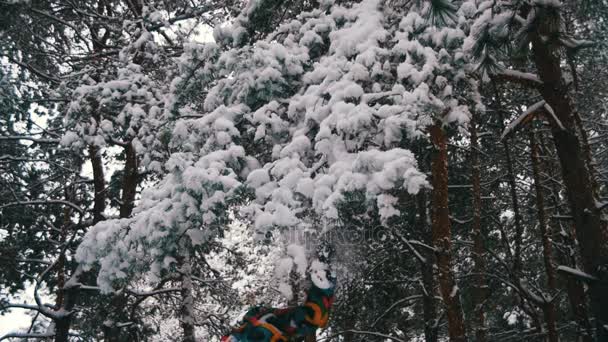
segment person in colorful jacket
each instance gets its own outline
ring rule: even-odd
[[[316,333],[317,329],[327,327],[330,309],[333,303],[336,280],[326,264],[319,261],[312,261],[309,276],[311,284],[307,292],[306,300],[303,305],[281,309],[258,306],[251,308],[242,319],[241,325],[233,330],[231,334],[222,338],[221,342],[283,342],[294,341]]]

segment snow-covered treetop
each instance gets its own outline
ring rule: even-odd
[[[174,253],[178,253],[176,241],[187,236],[195,243],[204,243],[224,222],[229,204],[238,202],[242,212],[261,231],[283,228],[330,228],[339,217],[337,207],[346,192],[363,191],[368,201],[375,201],[383,221],[399,213],[393,191],[402,189],[412,194],[427,186],[426,178],[418,169],[416,158],[407,148],[409,139],[425,138],[427,127],[435,123],[467,123],[469,116],[467,103],[460,103],[459,94],[474,91],[464,77],[470,66],[461,50],[466,22],[460,19],[440,27],[432,25],[428,19],[428,7],[414,8],[400,21],[377,0],[365,0],[348,7],[324,1],[322,6],[281,25],[263,39],[251,44],[234,43],[247,21],[241,17],[231,26],[218,26],[214,35],[217,43],[186,48],[179,68],[187,73],[178,80],[202,85],[200,89],[205,92],[204,103],[196,101],[182,106],[171,137],[172,154],[162,167],[169,172],[159,185],[142,193],[142,200],[132,218],[101,223],[93,228],[78,251],[78,259],[90,267],[97,262],[101,265],[99,280],[109,290],[113,281],[124,278],[135,269],[146,271],[154,278],[169,264]],[[252,1],[243,13],[251,17],[259,1]],[[253,199],[243,202],[244,188],[252,190]],[[113,90],[105,93],[126,96],[123,90]],[[149,95],[150,102],[163,101]],[[204,61],[199,55],[215,56]],[[97,91],[104,93],[105,85]]]

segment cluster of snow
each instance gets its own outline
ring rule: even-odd
[[[218,227],[218,222],[223,221],[227,214],[226,202],[230,200],[241,184],[239,174],[246,165],[246,156],[243,148],[233,143],[218,143],[215,138],[218,132],[230,132],[234,135],[233,122],[229,118],[235,118],[239,110],[222,107],[202,118],[189,120],[176,125],[173,144],[183,146],[183,152],[172,154],[164,166],[169,174],[156,186],[143,191],[140,202],[131,218],[104,221],[99,223],[91,229],[79,247],[75,258],[88,268],[97,262],[101,266],[97,281],[104,291],[111,291],[113,282],[125,278],[136,269],[142,276],[151,281],[157,280],[162,270],[170,267],[173,256],[179,255],[179,240],[188,236],[193,244],[200,244],[208,241],[216,236],[222,227]]]
[[[287,248],[287,257],[280,259],[277,263],[275,271],[275,278],[279,283],[278,290],[287,300],[291,300],[293,297],[293,291],[291,287],[292,277],[292,272],[296,272],[301,278],[305,276],[308,264],[305,247],[295,244],[290,244]]]
[[[216,43],[187,45],[182,56],[176,60],[180,73],[165,91],[152,91],[151,82],[131,67],[125,68],[124,76],[108,82],[92,82],[81,87],[71,112],[79,112],[92,94],[101,94],[99,102],[102,107],[123,98],[126,103],[117,115],[89,125],[79,124],[78,136],[99,136],[106,142],[108,132],[120,128],[135,138],[149,116],[175,120],[168,148],[172,151],[160,167],[167,173],[158,185],[142,193],[142,199],[132,218],[103,222],[93,228],[78,251],[78,259],[89,267],[96,263],[101,265],[99,280],[107,291],[113,282],[128,276],[129,272],[149,273],[152,278],[169,265],[178,248],[178,240],[187,235],[194,243],[203,243],[215,235],[239,189],[248,187],[255,197],[240,207],[260,232],[279,228],[318,227],[318,218],[324,227],[339,218],[338,206],[348,192],[362,192],[384,220],[400,214],[394,192],[403,190],[413,195],[428,185],[413,153],[406,149],[408,139],[425,138],[427,126],[437,122],[466,124],[470,115],[467,105],[458,101],[463,92],[475,92],[464,76],[469,65],[461,48],[465,36],[460,23],[447,27],[436,28],[413,10],[396,25],[389,22],[379,0],[365,0],[346,8],[326,0],[320,9],[305,13],[276,29],[275,33],[251,46],[235,42],[246,32],[247,18],[264,0],[252,1],[232,26],[218,26],[215,33]],[[291,246],[287,249],[288,258],[278,266],[277,275],[284,276],[294,269],[302,274],[306,268],[306,252],[299,247]],[[195,88],[205,92],[204,103],[183,101],[176,117],[171,115],[177,96],[196,95]],[[67,146],[78,140],[71,134],[63,139]],[[462,11],[473,12],[474,3],[468,1]],[[140,105],[132,99],[142,99],[147,105]]]
[[[329,270],[328,264],[323,263],[318,260],[314,260],[311,264],[310,268],[310,272],[311,280],[316,287],[322,289],[328,289],[333,287],[336,285],[327,277]]]
[[[281,32],[291,32],[287,39],[292,42],[298,38],[307,43],[320,31],[328,36],[330,53],[318,61],[302,77],[302,90],[281,102],[274,100],[258,109],[251,117],[251,122],[258,125],[254,139],[267,142],[273,148],[272,161],[262,166],[263,171],[254,172],[247,183],[255,189],[257,200],[250,208],[255,214],[257,229],[298,223],[298,215],[310,201],[319,216],[334,219],[339,218],[336,207],[346,192],[363,190],[370,200],[376,200],[384,219],[399,213],[395,207],[396,201],[386,194],[394,189],[402,188],[412,193],[427,185],[424,175],[417,171],[417,163],[413,154],[398,146],[405,137],[414,138],[424,135],[423,129],[437,119],[449,122],[467,123],[470,116],[468,107],[457,101],[457,83],[464,80],[466,60],[462,52],[447,52],[465,39],[465,33],[457,28],[436,28],[416,13],[411,13],[402,20],[396,33],[387,31],[378,1],[368,0],[349,8],[334,6],[329,14],[317,12],[315,18],[298,25],[290,25]],[[390,77],[395,69],[401,84],[397,83],[391,89],[383,89],[387,82],[376,82]],[[392,58],[404,60],[396,66],[390,62]],[[390,39],[393,47],[387,48]],[[382,98],[386,104],[378,104]]]
[[[175,107],[174,84],[164,84],[153,79],[142,70],[142,66],[131,63],[126,63],[118,69],[116,75],[105,75],[106,80],[95,81],[93,77],[84,75],[79,86],[74,90],[65,120],[70,129],[61,140],[63,146],[75,149],[82,149],[92,145],[102,148],[118,144],[131,142],[141,159],[141,165],[152,171],[161,171],[160,163],[166,158],[158,130],[171,119]],[[102,77],[98,75],[96,79]]]

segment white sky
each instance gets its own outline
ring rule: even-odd
[[[0,317],[0,337],[8,333],[20,331],[23,331],[23,328],[27,329],[31,322],[31,317],[26,314],[30,310],[18,309],[12,309],[10,313]],[[34,303],[33,292],[33,286],[28,286],[25,292],[20,293],[18,297],[12,298],[11,300],[16,303]]]

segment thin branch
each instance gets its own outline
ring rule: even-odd
[[[498,81],[504,81],[516,83],[521,85],[535,89],[543,85],[543,83],[537,75],[529,73],[522,72],[514,70],[504,70],[492,76]]]
[[[84,214],[84,210],[75,204],[71,202],[64,200],[34,200],[32,201],[23,201],[13,202],[0,206],[0,209],[17,206],[24,205],[51,205],[51,204],[68,206],[76,210],[82,215]]]
[[[10,333],[5,335],[0,338],[0,341],[7,340],[11,338],[18,338],[27,339],[31,338],[44,339],[54,337],[54,333],[45,333],[41,334],[31,333]]]
[[[53,144],[57,144],[61,141],[58,139],[44,139],[36,138],[29,136],[0,136],[0,141],[17,140],[24,140],[31,141],[35,143]]]
[[[417,299],[421,299],[425,297],[422,295],[413,295],[399,300],[394,303],[381,314],[376,319],[372,324],[371,327],[373,327],[385,316],[396,307],[401,304],[405,302],[408,302]]]
[[[374,336],[383,338],[399,342],[404,342],[406,341],[392,336],[376,332],[367,331],[355,330],[351,329],[349,330],[345,330],[323,338],[317,339],[317,341],[323,341],[332,339],[335,337],[343,335],[349,333],[363,335]]]

